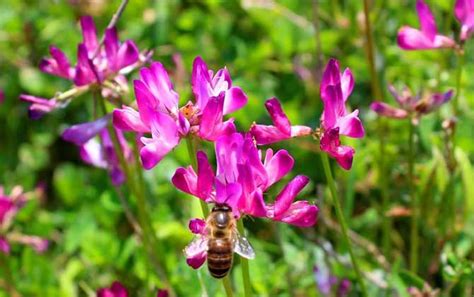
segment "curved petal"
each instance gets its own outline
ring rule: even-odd
[[[352,92],[355,84],[353,76],[351,70],[348,68],[346,68],[343,73],[341,77],[341,85],[343,96],[344,103],[346,101]]]
[[[92,17],[90,16],[83,16],[80,20],[81,27],[82,29],[83,41],[87,49],[88,55],[93,55],[96,50],[99,44],[98,41],[97,37],[96,28]]]
[[[321,91],[321,97],[322,99],[327,98],[326,91],[327,86],[332,86],[337,85],[341,83],[341,77],[339,64],[337,60],[332,58],[328,61],[328,62],[323,73],[321,83],[320,89]]]
[[[206,221],[196,218],[195,219],[191,219],[189,222],[188,227],[193,234],[204,234],[205,232],[206,225]]]
[[[139,59],[139,51],[137,47],[133,41],[129,40],[126,40],[120,47],[118,51],[116,59],[117,71],[122,69],[137,62]]]
[[[421,30],[430,40],[434,40],[435,36],[437,35],[437,31],[436,24],[434,17],[428,5],[422,0],[418,0],[416,4],[416,8],[418,16],[420,23]]]
[[[59,76],[68,79],[72,78],[73,72],[68,59],[64,53],[59,49],[51,45],[49,50],[52,57],[51,59],[44,59],[41,61],[39,66],[40,70],[46,73]]]
[[[455,46],[455,41],[445,36],[440,35],[436,35],[432,40],[421,31],[417,29],[405,26],[400,28],[397,36],[397,42],[400,48],[407,50],[421,50],[439,48],[450,48]]]
[[[240,87],[231,87],[225,94],[224,105],[223,110],[223,114],[226,115],[233,112],[238,110],[245,106],[247,104],[248,98],[247,96]]]
[[[344,135],[355,138],[360,138],[364,137],[365,133],[362,123],[358,117],[359,110],[356,110],[352,112],[352,113],[338,119],[337,125],[339,128],[339,134]]]
[[[211,79],[208,68],[206,64],[200,56],[199,56],[194,59],[193,64],[192,76],[191,80],[192,88],[193,93],[196,99],[196,103],[198,107],[202,108],[202,109],[206,107],[209,97],[211,97],[211,92],[210,87]]]
[[[290,206],[290,208],[278,217],[273,219],[275,220],[284,222],[293,225],[300,227],[310,227],[316,224],[318,214],[319,210],[317,206],[309,204],[307,201],[297,201]]]
[[[3,253],[8,255],[10,252],[10,246],[8,242],[5,238],[0,236],[0,252],[4,252]]]
[[[197,164],[198,168],[197,183],[197,196],[201,198],[206,201],[211,197],[212,187],[214,183],[214,179],[215,179],[213,170],[209,162],[206,154],[201,151],[197,151]]]
[[[202,198],[197,195],[197,176],[195,172],[191,166],[186,167],[188,168],[179,167],[175,172],[171,180],[174,186],[178,189],[184,192],[197,197]]]
[[[107,161],[104,155],[104,151],[101,145],[97,139],[91,139],[81,146],[80,151],[80,156],[83,161],[88,164],[101,168],[107,168]]]
[[[375,101],[370,106],[370,108],[378,114],[382,116],[384,116],[392,118],[402,119],[408,117],[408,112],[405,110],[393,107],[383,102]]]
[[[291,135],[291,124],[288,118],[284,112],[282,108],[280,103],[277,98],[273,97],[265,102],[265,106],[271,118],[273,123],[283,134],[288,136],[289,138]]]
[[[151,128],[146,124],[142,120],[138,112],[132,108],[124,105],[121,109],[115,109],[113,112],[113,124],[115,128],[125,131],[133,131],[141,133],[149,133]]]
[[[108,124],[110,119],[110,114],[94,121],[74,125],[64,130],[61,137],[65,140],[73,143],[79,146],[83,145],[93,137],[106,128]]]
[[[331,157],[335,158],[339,165],[344,169],[349,170],[352,166],[352,162],[355,151],[352,147],[348,146],[343,146],[340,144],[339,133],[339,128],[335,128],[329,130],[324,133],[320,141],[320,146],[321,150],[328,153]]]
[[[345,115],[346,113],[342,92],[340,85],[335,86],[333,85],[329,85],[326,87],[325,96],[327,97],[322,97],[324,107],[322,119],[322,124],[323,128],[327,130],[332,128],[336,126],[338,118]]]
[[[265,145],[285,140],[292,137],[280,131],[277,127],[269,125],[265,125],[253,124],[250,129],[250,132],[255,139],[258,145]]]
[[[270,208],[269,217],[278,218],[285,213],[289,209],[295,198],[299,193],[309,182],[309,178],[302,175],[297,176],[285,186],[283,190],[276,197],[274,205]]]
[[[276,154],[265,160],[264,166],[267,173],[268,178],[266,187],[268,188],[273,184],[277,182],[287,174],[290,172],[294,164],[294,160],[290,154],[285,150],[279,150]],[[267,155],[269,154],[269,150],[267,150]]]
[[[211,97],[208,102],[206,106],[202,112],[198,135],[204,139],[213,141],[223,134],[223,109],[225,92],[221,92],[218,97]]]
[[[311,128],[307,126],[297,125],[293,125],[295,126],[291,126],[291,137],[298,137],[310,135],[313,132]]]

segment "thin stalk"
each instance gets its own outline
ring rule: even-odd
[[[378,120],[379,144],[379,183],[381,187],[382,205],[381,209],[383,222],[382,223],[383,230],[382,241],[383,252],[386,257],[389,257],[390,253],[390,247],[391,221],[387,214],[389,203],[388,187],[387,186],[385,162],[386,148],[385,123],[382,118]],[[381,90],[376,68],[375,53],[375,46],[373,38],[370,17],[369,0],[364,0],[364,16],[365,28],[366,42],[367,58],[371,80],[371,88],[373,100],[383,100],[383,94]]]
[[[233,292],[231,284],[229,277],[229,274],[222,279],[222,281],[226,295],[228,297],[233,297]]]
[[[461,91],[462,87],[461,88],[462,78],[462,73],[464,65],[464,51],[462,47],[458,52],[457,56],[458,60],[456,74],[456,90],[455,97],[452,103],[453,115],[457,116],[459,112],[459,103]]]
[[[409,120],[409,131],[408,174],[408,181],[409,193],[411,201],[411,220],[410,243],[410,269],[413,273],[417,273],[418,261],[418,243],[419,239],[418,224],[419,219],[418,216],[419,212],[418,201],[414,186],[414,163],[415,151],[414,142],[415,132],[415,128],[410,118]]]
[[[197,170],[197,162],[196,149],[192,138],[188,137],[187,139],[186,137],[187,148],[189,156],[189,158],[194,169]],[[203,217],[207,218],[209,214],[209,209],[205,201],[199,199],[201,208],[203,213]]]
[[[249,266],[248,261],[246,258],[240,257],[244,287],[244,297],[248,297],[252,296],[252,291],[250,279]],[[240,219],[237,224],[238,230],[240,234],[245,235],[245,231],[242,218]]]
[[[336,210],[336,214],[338,218],[345,243],[348,249],[353,267],[356,275],[357,280],[360,286],[362,292],[362,296],[367,297],[367,293],[365,284],[362,277],[359,267],[352,249],[351,242],[348,236],[348,229],[347,224],[344,217],[337,193],[334,179],[331,170],[328,157],[325,153],[322,153],[321,156],[324,170],[329,188],[330,188],[332,199]]]
[[[114,147],[115,152],[119,160],[120,166],[125,174],[127,185],[137,200],[137,204],[139,216],[138,216],[142,231],[142,238],[145,250],[151,259],[162,282],[167,286],[171,296],[176,296],[169,282],[163,265],[157,257],[155,253],[158,249],[158,241],[154,232],[148,212],[146,210],[146,201],[142,190],[133,177],[127,162],[124,157],[118,137],[115,130],[112,126],[108,125],[108,131]],[[107,114],[107,110],[105,104],[105,100],[94,91],[94,96],[97,96],[99,104],[102,110],[103,114]],[[140,167],[136,166],[136,171],[140,171]]]

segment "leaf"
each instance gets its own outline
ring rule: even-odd
[[[421,278],[407,270],[402,269],[401,271],[400,269],[399,275],[400,277],[406,285],[408,287],[416,287],[420,289],[422,289],[425,283],[425,281]]]
[[[457,148],[455,151],[455,157],[460,169],[464,188],[464,201],[465,205],[464,209],[465,213],[465,219],[468,219],[468,216],[474,214],[474,174],[472,165],[468,157],[463,150]]]

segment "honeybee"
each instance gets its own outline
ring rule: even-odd
[[[193,240],[183,251],[188,259],[204,252],[207,252],[207,264],[210,274],[215,278],[222,278],[226,276],[232,267],[233,257],[234,252],[247,259],[255,259],[255,252],[247,239],[239,234],[237,227],[236,220],[233,215],[232,210],[227,204],[216,204],[206,220],[206,232],[202,235],[197,235]]]

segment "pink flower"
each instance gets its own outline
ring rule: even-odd
[[[246,102],[246,97],[239,88],[232,86],[227,70],[220,69],[214,77],[199,57],[195,59],[192,79],[196,102],[189,102],[180,109],[178,105],[179,97],[174,90],[168,74],[161,63],[155,62],[148,68],[141,68],[140,73],[140,80],[134,80],[134,86],[138,111],[128,106],[115,110],[113,114],[113,121],[116,128],[126,131],[133,131],[139,133],[151,133],[151,138],[142,136],[141,140],[144,145],[140,152],[142,163],[145,169],[150,169],[157,165],[163,157],[176,147],[182,138],[192,134],[204,140],[213,141],[222,135],[234,132],[235,128],[232,119],[223,122],[223,116],[227,113],[241,108]]]
[[[358,109],[350,113],[346,110],[345,104],[354,87],[354,80],[351,71],[347,67],[341,75],[338,61],[332,58],[328,63],[322,77],[321,88],[320,92],[324,107],[321,122],[322,133],[320,141],[320,146],[321,150],[326,152],[338,162],[341,167],[347,170],[351,169],[353,156],[355,152],[353,148],[346,146],[341,146],[340,142],[339,135],[343,135],[354,138],[362,138],[365,134],[364,128],[358,116]]]
[[[406,87],[399,94],[397,91],[391,84],[388,89],[398,103],[399,107],[394,107],[384,102],[376,101],[371,104],[370,108],[381,116],[398,119],[405,119],[411,117],[416,123],[421,116],[429,113],[439,108],[443,104],[449,101],[452,97],[454,91],[450,90],[445,93],[436,93],[421,95],[414,96],[410,90]]]
[[[97,291],[97,297],[127,297],[129,296],[127,290],[120,282],[114,281],[110,287],[111,288],[102,288],[98,290]]]
[[[95,167],[107,169],[114,185],[119,185],[125,182],[125,175],[120,167],[119,158],[116,154],[114,147],[107,128],[110,119],[110,115],[101,118],[95,121],[74,125],[66,129],[62,134],[62,138],[65,140],[73,143],[80,147],[80,156],[85,163],[95,166]],[[115,130],[125,158],[128,162],[132,162],[133,158],[131,151],[121,131],[115,128]],[[99,139],[94,137],[99,135]]]
[[[417,0],[416,7],[421,27],[421,30],[406,26],[404,26],[399,30],[397,40],[398,44],[402,49],[409,50],[420,50],[440,48],[451,48],[455,47],[455,42],[451,38],[437,33],[436,23],[434,17],[427,4],[421,0]]]
[[[455,4],[455,8],[454,9],[456,17],[461,24],[460,40],[464,41],[471,35],[474,30],[474,0],[457,0]]]
[[[5,96],[4,92],[1,88],[0,90],[0,104],[4,102]]]
[[[262,162],[261,158],[262,152],[258,150],[249,134],[245,135],[235,133],[224,135],[217,139],[215,147],[217,162],[217,173],[215,174],[205,153],[197,152],[198,167],[196,172],[191,166],[177,169],[172,179],[173,184],[180,190],[196,197],[208,203],[219,204],[227,204],[232,210],[235,217],[239,218],[243,215],[250,215],[256,217],[264,217],[301,227],[310,227],[316,223],[318,208],[306,201],[293,202],[297,195],[310,180],[304,176],[297,176],[285,186],[275,199],[274,203],[266,204],[263,198],[264,193],[275,183],[282,179],[292,169],[294,161],[287,151],[281,150],[274,154],[272,150],[268,149]],[[187,260],[188,264],[194,268],[200,267],[205,262],[205,253],[197,252]],[[189,227],[194,234],[202,234],[206,230],[204,221],[196,219],[190,222]]]
[[[280,103],[277,98],[272,98],[266,101],[265,106],[272,120],[273,125],[265,125],[253,124],[250,130],[250,132],[256,140],[257,144],[262,145],[270,144],[295,137],[310,135],[312,132],[312,128],[305,126],[292,126],[289,120],[283,110]]]
[[[44,252],[48,246],[48,240],[42,238],[37,236],[26,235],[10,230],[17,212],[23,207],[27,199],[22,188],[18,186],[13,188],[10,195],[5,195],[3,187],[0,186],[0,229],[1,233],[0,238],[0,251],[8,255],[10,251],[10,243],[18,243],[31,246],[39,253]]]

